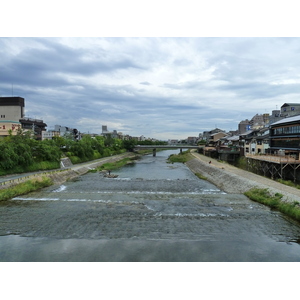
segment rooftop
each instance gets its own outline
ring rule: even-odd
[[[296,116],[285,118],[278,121],[270,125],[272,128],[274,125],[285,124],[283,123],[288,123],[300,121],[300,115],[296,115]]]

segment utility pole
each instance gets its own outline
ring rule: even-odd
[[[35,124],[33,123],[32,125],[33,137],[35,136]]]

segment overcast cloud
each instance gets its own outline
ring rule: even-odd
[[[150,137],[159,139],[186,138],[217,127],[226,130],[237,130],[239,122],[256,114],[269,113],[287,102],[300,102],[300,38],[206,38],[201,38],[0,38],[0,96],[19,96],[25,98],[25,113],[27,117],[43,119],[50,130],[56,124],[73,127],[82,132],[101,133],[102,125],[107,125],[109,130],[117,130],[129,135]]]

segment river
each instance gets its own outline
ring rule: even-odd
[[[0,203],[0,261],[74,261],[118,261],[142,261],[221,262],[300,261],[300,226],[279,213],[250,200],[243,195],[225,193],[212,184],[196,177],[185,165],[180,163],[170,164],[166,163],[167,157],[178,150],[159,151],[156,157],[149,155],[143,157],[133,165],[128,165],[114,172],[119,178],[106,178],[100,173],[89,173],[59,186],[54,186]]]

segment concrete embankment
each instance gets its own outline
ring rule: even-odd
[[[67,168],[53,171],[49,171],[27,174],[22,174],[17,177],[14,175],[10,177],[7,177],[7,179],[1,183],[0,189],[4,189],[18,184],[22,182],[43,176],[49,177],[53,182],[55,184],[60,184],[66,181],[77,177],[86,173],[90,170],[97,167],[109,162],[114,162],[124,159],[122,158],[133,157],[137,155],[133,153],[128,152],[121,154],[112,156],[76,165],[73,165]]]
[[[106,163],[110,163],[115,162],[121,160],[125,158],[132,157],[136,156],[136,154],[128,152],[122,154],[104,158],[97,160],[78,165],[75,165],[64,171],[56,172],[58,173],[49,174],[49,176],[55,184],[58,184],[77,177],[86,173],[90,170],[98,167]]]
[[[290,202],[296,201],[300,202],[300,190],[287,186],[275,181],[241,169],[235,167],[226,163],[221,163],[216,160],[197,153],[190,153],[195,157],[185,164],[195,173],[198,173],[206,177],[208,181],[210,181],[226,193],[243,193],[252,188],[260,188],[264,189],[267,188],[273,195],[277,193],[283,194],[282,200]]]

